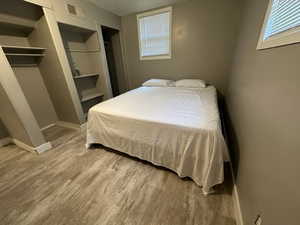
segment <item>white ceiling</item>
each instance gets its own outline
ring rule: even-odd
[[[100,7],[120,16],[128,15],[129,14],[143,11],[168,5],[173,4],[177,2],[183,2],[188,0],[87,0],[94,3]]]

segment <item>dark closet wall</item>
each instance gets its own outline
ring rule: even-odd
[[[102,26],[102,30],[105,47],[107,61],[109,70],[112,89],[114,96],[124,93],[128,90],[128,84],[127,77],[125,76],[123,60],[122,51],[121,40],[120,35],[120,31],[118,30],[107,27]]]
[[[9,136],[7,131],[3,123],[2,122],[0,118],[0,139],[4,138]]]
[[[300,95],[300,44],[293,45],[258,51],[256,49],[265,14],[269,0],[246,0],[237,48],[232,73],[230,77],[227,100],[232,123],[236,135],[235,143],[238,159],[237,182],[245,225],[253,225],[257,214],[262,214],[263,225],[300,225],[300,194],[299,190],[300,184],[300,123],[299,119],[300,111],[299,99]]]

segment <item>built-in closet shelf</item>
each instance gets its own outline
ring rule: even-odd
[[[28,57],[41,57],[46,55],[44,54],[25,54],[11,53],[5,53],[5,55],[10,56],[21,56],[25,57],[23,56]]]
[[[5,54],[5,55],[10,56],[14,56],[31,57],[41,57],[45,55],[44,52],[47,49],[39,47],[23,46],[11,46],[3,45],[5,46],[1,46]]]
[[[72,49],[65,49],[70,52],[85,53],[96,53],[101,51],[99,50],[86,50]]]
[[[74,79],[79,80],[83,78],[96,77],[100,76],[99,75],[98,73],[93,73],[91,74],[84,74],[77,76],[74,77]]]
[[[38,50],[43,51],[47,49],[39,47],[34,47],[28,46],[30,47],[24,46],[7,46],[3,45],[5,46],[0,46],[5,50],[20,50],[18,49],[23,50]]]
[[[105,96],[104,95],[103,93],[98,93],[94,91],[92,92],[90,92],[83,95],[81,99],[81,102],[86,102],[93,99],[101,97]]]
[[[5,14],[1,13],[0,18],[0,24],[2,28],[13,29],[21,31],[24,33],[28,33],[32,32],[35,28],[35,25],[36,21],[30,20],[15,16],[13,16],[9,14]]]
[[[87,111],[95,105],[101,102],[105,99],[106,86],[105,77],[102,73],[103,69],[102,49],[99,40],[99,35],[97,31],[87,29],[62,23],[58,23],[64,45],[64,49],[69,62],[69,64],[73,73],[73,80],[79,96],[78,100],[80,101],[82,113],[84,114],[84,118],[80,118],[87,120]]]
[[[12,67],[37,67],[40,65],[36,64],[11,64]]]

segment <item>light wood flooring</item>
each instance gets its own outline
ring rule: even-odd
[[[71,129],[55,125],[46,129],[43,131],[43,135],[45,136],[46,141],[52,142],[51,143],[53,148],[57,147],[62,144],[66,142],[75,136],[78,135],[78,131]]]
[[[85,135],[78,133],[58,147],[40,155],[29,153],[20,149],[14,145],[0,148],[0,225],[7,225],[236,225],[233,215],[230,179],[226,184],[219,186],[216,194],[205,197],[198,186],[188,179],[181,179],[172,172],[100,147],[89,151],[85,149]]]

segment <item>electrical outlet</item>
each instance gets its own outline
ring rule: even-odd
[[[262,219],[261,215],[258,215],[256,219],[254,224],[257,225],[262,225]]]

